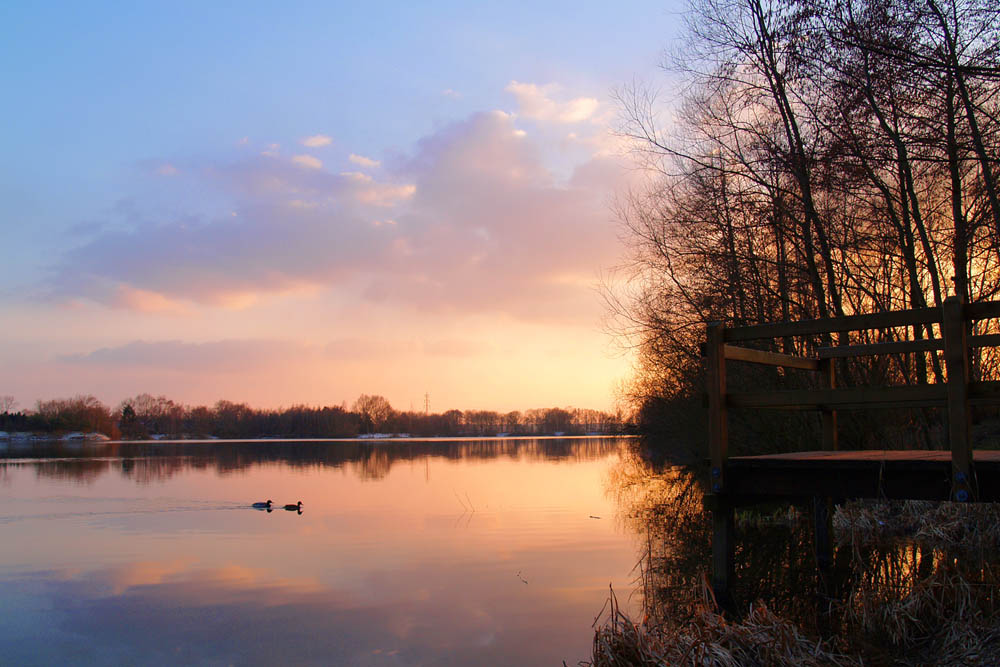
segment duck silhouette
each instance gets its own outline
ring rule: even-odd
[[[271,510],[272,500],[269,499],[265,502],[256,502],[252,504],[252,507],[256,509],[266,509],[269,511]]]
[[[296,511],[301,514],[302,510],[302,502],[299,500],[297,504],[288,504],[284,505],[284,509],[288,511]]]

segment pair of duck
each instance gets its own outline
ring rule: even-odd
[[[256,502],[252,504],[252,507],[256,509],[265,509],[272,512],[272,506],[273,502],[269,499],[264,502]],[[290,511],[297,511],[301,513],[303,502],[298,500],[297,504],[287,504],[283,506],[283,509]]]

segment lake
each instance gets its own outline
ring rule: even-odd
[[[557,665],[589,658],[593,623],[613,587],[624,604],[636,584],[635,566],[646,546],[618,508],[612,483],[628,442],[620,438],[583,438],[362,442],[0,443],[0,664],[142,664]],[[273,512],[251,509],[250,503],[270,499],[278,505]],[[301,500],[302,513],[279,508]]]

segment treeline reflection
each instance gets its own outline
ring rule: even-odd
[[[644,618],[652,626],[677,626],[691,621],[715,604],[708,584],[711,572],[711,515],[703,508],[703,496],[707,489],[706,471],[688,467],[669,466],[658,468],[630,450],[614,468],[609,478],[610,491],[614,493],[626,526],[640,536],[639,562],[637,566]],[[825,620],[819,610],[830,603],[829,596],[819,594],[825,583],[819,580],[813,553],[811,523],[805,509],[787,505],[775,505],[741,511],[738,515],[738,535],[734,564],[736,583],[732,592],[736,608],[743,614],[752,604],[763,602],[774,612],[796,621],[802,629],[811,632],[818,631],[817,623]],[[849,568],[849,547],[838,550],[841,568]],[[849,582],[841,582],[841,591],[849,589]]]
[[[737,514],[736,583],[733,592],[736,621],[760,603],[810,636],[823,638],[845,654],[867,656],[856,664],[1000,664],[1000,504],[965,505],[958,503],[852,501],[838,507],[833,519],[836,541],[832,568],[821,574],[814,557],[810,506],[775,505],[741,509]],[[717,609],[708,582],[711,564],[711,515],[702,509],[708,471],[687,468],[654,466],[628,447],[610,473],[608,492],[615,495],[624,524],[639,536],[638,571],[644,626],[666,638],[683,629],[706,628],[706,612]]]
[[[258,465],[283,465],[298,469],[344,468],[364,480],[378,480],[387,476],[394,465],[432,458],[455,460],[589,461],[603,458],[616,452],[624,440],[620,437],[578,437],[572,438],[366,442],[296,442],[262,441],[195,443],[158,443],[154,442],[94,443],[37,442],[21,445],[0,445],[0,467],[7,473],[19,468],[32,469],[38,477],[59,479],[88,484],[107,474],[118,474],[139,484],[156,483],[188,470],[211,470],[223,475],[238,472]]]

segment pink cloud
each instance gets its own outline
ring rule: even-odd
[[[367,168],[372,168],[380,166],[381,162],[377,160],[360,155],[351,153],[348,158],[351,162]]]
[[[148,313],[163,312],[182,313],[186,311],[185,305],[156,292],[131,287],[121,283],[117,288],[117,295],[110,301],[113,305]]]
[[[161,341],[143,341],[139,340],[118,346],[101,348],[85,354],[62,355],[59,359],[63,363],[111,368],[144,368],[196,373],[243,372],[250,366],[256,369],[284,363],[291,359],[301,360],[306,357],[315,356],[314,351],[307,346],[286,341],[264,340],[227,340],[199,343],[186,342],[177,340]]]
[[[563,101],[553,99],[560,91],[560,86],[553,84],[541,85],[511,81],[504,90],[514,95],[518,102],[520,115],[537,120],[566,124],[583,122],[594,116],[600,105],[597,99],[589,97],[578,97]]]
[[[322,161],[315,157],[307,154],[303,154],[301,155],[296,155],[292,157],[292,162],[303,167],[314,169],[320,169],[323,165]]]
[[[178,196],[195,186],[223,213],[209,216],[180,215],[110,227],[66,254],[55,268],[51,291],[65,298],[83,298],[143,310],[177,308],[188,302],[237,308],[265,295],[317,287],[352,290],[373,301],[411,308],[468,312],[502,312],[525,319],[593,318],[595,299],[587,282],[617,257],[615,228],[607,202],[625,174],[608,158],[593,158],[577,167],[570,179],[559,178],[547,165],[539,147],[530,137],[518,136],[513,117],[501,112],[479,113],[419,140],[412,155],[388,163],[380,180],[358,172],[333,173],[316,164],[304,165],[302,159],[257,155],[195,166],[161,184],[178,188]]]
[[[333,140],[330,136],[322,134],[316,134],[302,139],[300,143],[305,146],[315,148],[327,146],[331,144]]]

